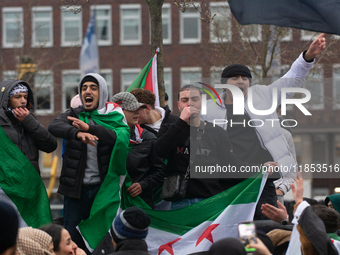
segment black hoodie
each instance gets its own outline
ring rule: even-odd
[[[39,150],[49,153],[53,151],[57,148],[57,141],[55,137],[49,133],[47,129],[42,124],[41,125],[31,113],[21,122],[13,115],[12,111],[7,110],[9,98],[9,93],[14,86],[20,83],[28,88],[28,96],[26,108],[32,109],[34,105],[32,89],[25,81],[7,80],[0,83],[0,125],[4,131],[12,141],[23,153],[29,160],[40,174],[40,171],[38,162],[39,158]]]

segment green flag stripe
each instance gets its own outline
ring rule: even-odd
[[[143,69],[133,82],[129,87],[126,92],[130,92],[132,90],[137,88],[141,88],[144,89],[145,83],[146,78],[149,71],[151,67],[153,58],[148,62],[148,63]]]
[[[88,116],[90,116],[96,123],[116,132],[116,141],[112,151],[108,172],[96,196],[91,209],[89,218],[80,223],[79,228],[82,234],[87,241],[91,248],[95,248],[102,241],[110,227],[119,207],[120,201],[119,190],[120,192],[120,177],[126,175],[126,167],[127,147],[129,143],[130,135],[130,129],[123,121],[124,116],[120,112],[114,111],[107,114],[100,114],[96,111],[92,112],[83,112],[79,114],[79,119],[88,123]]]
[[[33,228],[37,228],[52,221],[51,213],[48,199],[45,187],[40,176],[35,168],[27,158],[20,150],[10,139],[0,126],[0,139],[2,142],[2,146],[0,146],[0,156],[1,160],[0,167],[0,187],[16,206],[21,216],[28,226],[32,226]]]
[[[144,205],[142,199],[138,200],[135,198],[130,198],[127,193],[123,190],[124,208],[135,205],[143,208],[151,217],[151,227],[176,234],[180,235],[184,234],[204,221],[213,221],[220,215],[227,206],[241,204],[256,202],[261,184],[262,178],[258,178],[262,175],[258,174],[253,176],[253,178],[249,178],[231,188],[212,197],[206,199],[200,202],[187,207],[176,210],[168,211],[157,211],[148,209]],[[196,217],[190,217],[190,215],[194,215]]]

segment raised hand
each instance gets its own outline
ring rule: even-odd
[[[28,116],[30,112],[29,111],[26,107],[17,107],[19,108],[14,108],[13,110],[15,118],[16,118],[21,122]]]
[[[295,178],[296,185],[296,189],[293,183],[290,184],[292,189],[294,199],[296,203],[302,202],[303,200],[303,183],[302,172],[298,172],[298,178]]]
[[[326,46],[326,40],[324,37],[325,33],[321,33],[311,44],[308,49],[304,56],[304,57],[306,61],[310,61],[314,59],[317,55],[321,53],[321,52]]]

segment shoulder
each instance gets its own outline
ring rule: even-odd
[[[155,140],[157,139],[156,135],[149,131],[144,128],[141,136],[142,139]]]

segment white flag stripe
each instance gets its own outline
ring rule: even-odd
[[[189,254],[194,252],[207,251],[213,243],[222,238],[231,237],[237,238],[238,236],[237,226],[240,221],[252,221],[257,202],[261,194],[268,176],[266,173],[262,179],[260,190],[256,202],[244,204],[235,204],[227,206],[225,210],[213,221],[206,221],[189,231],[182,236],[171,233],[153,228],[149,227],[149,233],[146,240],[148,245],[149,253],[153,255],[158,255],[161,251],[160,255],[165,255],[170,253],[166,250],[158,249],[162,246],[179,238],[181,239],[170,245],[175,255]],[[211,228],[205,238],[202,234],[210,227]],[[212,242],[208,239],[208,238],[212,238]],[[208,234],[211,233],[211,236]]]

